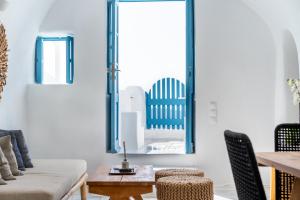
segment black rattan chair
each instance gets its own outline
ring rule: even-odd
[[[230,161],[235,183],[239,200],[267,200],[266,196],[261,179],[256,159],[251,142],[247,135],[240,133],[236,133],[227,130],[224,134]]]
[[[300,124],[281,124],[276,127],[275,132],[275,151],[277,152],[288,151],[286,152],[296,151],[300,151]],[[292,189],[293,183],[295,179],[295,177],[289,174],[276,170],[275,177],[276,199],[279,200],[289,200]]]

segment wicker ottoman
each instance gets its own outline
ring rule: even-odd
[[[164,170],[160,170],[155,173],[155,180],[156,182],[159,178],[171,176],[183,176],[181,175],[188,176],[193,176],[204,177],[204,172],[198,169],[166,169]]]
[[[171,176],[167,177],[164,177],[159,179],[156,184],[157,190],[157,199],[160,200],[213,200],[213,183],[210,179],[201,177],[193,176]]]

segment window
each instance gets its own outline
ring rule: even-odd
[[[108,143],[107,148],[108,152],[116,153],[120,151],[122,141],[126,140],[128,153],[157,154],[182,154],[195,152],[194,137],[194,33],[193,0],[108,0],[108,69],[107,79],[108,83],[107,94]]]
[[[38,37],[36,41],[35,78],[36,83],[43,84],[73,84],[74,68],[74,47],[73,43],[74,39],[70,36],[65,37]]]

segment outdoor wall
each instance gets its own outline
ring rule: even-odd
[[[231,172],[223,135],[225,128],[248,133],[252,140],[256,151],[273,151],[275,75],[276,54],[273,37],[268,27],[260,17],[240,1],[236,0],[202,0],[196,1],[196,148],[196,155],[182,155],[130,156],[130,162],[137,164],[153,164],[157,166],[196,166],[201,168],[205,171],[207,176],[213,179],[217,188],[229,187],[234,190]],[[74,34],[75,42],[75,75],[74,84],[69,86],[58,86],[32,85],[28,86],[28,104],[29,140],[33,156],[37,158],[80,158],[88,161],[89,172],[101,164],[115,164],[121,161],[121,156],[105,153],[106,147],[106,6],[106,0],[57,0],[50,11],[40,28],[40,32],[70,32]],[[217,103],[218,111],[217,124],[211,123],[209,105],[212,101]],[[268,185],[268,172],[263,172],[264,183]]]

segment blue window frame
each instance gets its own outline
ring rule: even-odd
[[[119,120],[118,116],[119,108],[118,74],[119,69],[118,62],[118,36],[119,38],[118,29],[118,25],[119,21],[118,17],[119,13],[118,4],[120,2],[155,2],[178,1],[186,1],[186,75],[186,153],[189,154],[195,153],[195,95],[194,91],[195,85],[195,49],[194,47],[195,43],[194,34],[194,0],[108,0],[108,8],[107,13],[108,17],[107,30],[107,68],[108,72],[107,77],[107,145],[107,152],[114,153],[120,151],[118,129]]]
[[[62,68],[53,72],[53,76],[56,76],[58,73],[55,74],[56,71],[60,71],[64,75],[60,79],[60,81],[53,80],[50,84],[72,84],[74,77],[74,38],[71,36],[67,36],[65,37],[37,37],[36,41],[35,62],[35,82],[39,84],[48,84],[46,80],[46,71],[51,69],[45,69],[47,65],[47,67],[55,68],[56,67]],[[60,42],[60,51],[56,50],[59,48],[54,48],[51,53],[54,53],[55,55],[51,57],[51,55],[47,55],[48,51],[45,49],[51,42],[53,47],[56,42]],[[56,66],[57,62],[53,61],[59,56],[61,63],[66,66]],[[49,61],[45,57],[49,58],[53,63],[51,64],[45,62]]]

